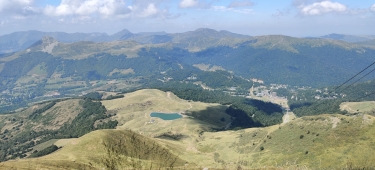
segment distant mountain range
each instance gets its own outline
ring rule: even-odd
[[[105,34],[81,34],[53,33],[57,38],[49,36],[42,32],[26,33],[16,33],[2,36],[0,40],[2,44],[0,48],[12,51],[17,48],[23,50],[0,54],[0,97],[10,101],[2,101],[3,106],[10,107],[3,110],[12,110],[15,102],[24,105],[26,101],[36,99],[41,100],[50,96],[64,97],[68,95],[77,95],[97,90],[111,90],[115,91],[138,87],[153,87],[157,84],[172,82],[186,82],[202,86],[203,88],[224,90],[233,87],[246,91],[252,86],[251,78],[259,79],[268,84],[285,84],[293,86],[304,86],[317,87],[338,85],[354,75],[374,61],[375,48],[370,41],[351,43],[339,40],[323,38],[298,38],[280,35],[256,36],[249,36],[203,28],[183,33],[168,34],[163,32],[133,34],[125,30],[110,36]],[[369,76],[362,80],[370,80]],[[37,36],[44,36],[39,39]],[[32,36],[35,40],[31,41]]]
[[[37,41],[46,36],[52,37],[60,42],[69,43],[81,41],[103,42],[107,42],[119,40],[131,40],[143,44],[173,43],[180,43],[181,46],[190,46],[191,49],[196,51],[206,46],[213,43],[225,45],[229,43],[233,44],[245,39],[251,38],[251,36],[238,34],[223,30],[221,31],[205,28],[201,28],[196,30],[182,33],[151,32],[133,33],[126,29],[124,29],[112,35],[109,35],[105,33],[100,33],[96,32],[92,33],[75,33],[55,32],[27,31],[16,32],[0,36],[0,54],[19,51],[25,49]],[[338,34],[331,34],[319,37],[310,37],[315,38],[338,40],[353,43],[358,43],[372,45],[374,45],[370,42],[375,40],[375,35],[361,36]],[[205,37],[205,39],[201,38]]]
[[[236,39],[247,38],[251,36],[237,34],[226,31],[217,31],[210,29],[203,28],[198,30],[182,33],[170,34],[163,32],[143,32],[135,34],[125,29],[119,32],[112,35],[109,35],[105,33],[76,33],[54,32],[29,31],[16,32],[9,34],[0,36],[0,53],[6,53],[19,51],[25,49],[37,41],[41,39],[46,36],[52,37],[60,42],[69,43],[81,41],[103,42],[107,42],[119,40],[131,40],[143,44],[151,44],[172,42],[172,43],[190,39],[193,40],[201,36],[207,37],[207,36],[211,38],[210,41],[204,42],[194,42],[194,44],[201,43],[211,43],[216,40],[225,38],[229,40]]]
[[[273,35],[252,37],[233,33],[226,31],[218,31],[211,29],[203,28],[198,30],[182,33],[169,34],[162,32],[133,34],[127,30],[123,30],[111,36],[99,33],[89,34],[78,33],[74,34],[60,33],[46,33],[34,31],[10,34],[2,37],[0,40],[9,46],[0,46],[3,49],[10,47],[7,49],[26,48],[13,54],[4,54],[0,56],[0,74],[2,78],[7,77],[6,73],[18,67],[12,63],[24,57],[23,61],[28,60],[33,63],[37,57],[31,58],[25,56],[42,56],[53,56],[54,64],[48,64],[50,72],[48,75],[57,74],[55,66],[62,67],[58,60],[69,60],[74,59],[75,62],[82,62],[95,59],[98,65],[98,69],[86,68],[95,71],[105,69],[109,71],[100,72],[102,78],[106,77],[112,71],[116,69],[140,69],[144,71],[134,71],[143,77],[147,72],[154,72],[156,67],[161,72],[159,64],[163,63],[164,70],[170,67],[174,69],[176,64],[192,66],[200,64],[214,66],[231,72],[235,75],[242,76],[246,78],[259,78],[269,83],[275,83],[306,86],[332,85],[341,83],[344,79],[349,77],[373,62],[373,57],[375,53],[375,46],[365,42],[359,43],[350,43],[333,39],[341,36],[325,36],[330,38],[297,38],[279,35]],[[116,56],[121,58],[125,64],[116,68],[114,63],[104,67],[99,59],[104,56]],[[143,68],[145,64],[143,60],[148,60],[148,71]],[[72,68],[77,71],[73,74],[87,74],[76,72],[82,68]],[[53,36],[36,39],[49,34]],[[125,68],[131,60],[134,63]],[[7,41],[13,41],[17,43],[7,43]],[[37,65],[29,65],[30,69]],[[30,41],[33,37],[36,41]],[[32,45],[26,47],[27,43]],[[156,62],[151,64],[151,60]]]
[[[328,39],[339,40],[349,42],[355,43],[360,42],[370,41],[375,39],[375,35],[361,36],[349,35],[341,34],[337,34],[333,33],[328,35],[322,36],[320,38]]]

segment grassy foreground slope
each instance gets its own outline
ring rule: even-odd
[[[251,128],[234,131],[217,131],[216,129],[227,126],[231,119],[225,114],[225,110],[228,106],[187,101],[181,99],[169,92],[147,89],[125,94],[123,98],[101,101],[108,111],[117,114],[113,118],[119,122],[116,130],[98,130],[85,135],[79,138],[59,140],[54,144],[65,143],[63,147],[57,151],[44,157],[11,161],[0,163],[0,169],[14,168],[19,169],[86,169],[120,169],[128,167],[169,167],[165,160],[174,160],[173,168],[201,169],[205,167],[212,169],[235,169],[239,167],[250,169],[335,169],[375,167],[374,145],[375,135],[374,117],[366,114],[358,114],[350,116],[336,114],[300,117],[283,124],[260,128]],[[184,117],[176,120],[164,120],[150,117],[150,113],[154,111],[169,113],[183,113]],[[149,148],[158,148],[153,150],[150,157],[145,156]]]
[[[273,127],[241,130],[236,132],[228,132],[204,133],[205,140],[199,143],[199,147],[201,152],[212,155],[211,159],[226,166],[231,163],[240,164],[244,167],[305,167],[313,169],[341,169],[351,165],[357,167],[374,167],[375,158],[372,153],[374,152],[373,143],[375,139],[372,134],[375,132],[375,128],[373,124],[374,117],[366,115],[354,117],[349,117],[338,115],[320,115],[322,116],[305,117],[299,118],[279,127]]]
[[[0,169],[84,169],[112,169],[141,168],[148,168],[153,167],[158,168],[183,165],[185,162],[170,152],[170,150],[162,146],[153,140],[128,130],[98,130],[85,135],[83,137],[72,139],[62,148],[49,155],[43,157],[4,162],[0,164]]]
[[[224,110],[211,110],[209,109],[224,107],[219,105],[185,101],[180,99],[172,94],[154,90],[143,90],[132,93],[126,94],[124,98],[102,102],[108,110],[118,110],[119,129],[131,129],[147,136],[153,137],[180,152],[180,158],[195,164],[200,167],[225,168],[233,169],[239,165],[246,168],[275,167],[299,167],[304,166],[315,169],[328,168],[343,168],[350,165],[360,167],[374,167],[375,157],[371,155],[375,151],[372,144],[375,139],[371,134],[375,133],[375,128],[373,124],[374,117],[362,114],[354,116],[334,115],[323,115],[298,118],[288,123],[262,128],[252,128],[236,131],[224,131],[216,132],[214,127],[224,126],[227,122],[208,123],[207,119],[219,119],[225,115]],[[183,112],[189,115],[193,112],[208,116],[205,120],[198,116],[186,117],[172,121],[166,121],[148,116],[152,111],[169,112]],[[141,105],[149,100],[149,105]],[[172,138],[179,135],[181,138]],[[127,116],[128,120],[124,121]]]

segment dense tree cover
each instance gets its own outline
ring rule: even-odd
[[[288,103],[292,111],[298,116],[302,116],[324,114],[332,114],[337,113],[342,114],[346,114],[346,111],[341,111],[339,106],[342,102],[359,101],[370,101],[375,100],[375,80],[354,84],[348,83],[339,88],[335,87],[330,87],[323,89],[321,89],[319,93],[312,89],[308,90],[301,90],[293,94],[301,100],[291,100],[289,95],[289,99]],[[319,95],[322,99],[315,99],[314,96]]]
[[[284,50],[272,49],[256,48],[249,46],[250,42],[244,42],[243,45],[240,45],[235,48],[227,47],[214,47],[198,52],[192,54],[192,56],[182,57],[183,63],[194,64],[202,63],[221,66],[226,69],[233,71],[235,75],[240,75],[246,77],[256,77],[261,79],[268,83],[286,84],[300,86],[324,86],[338,84],[356,72],[366,67],[368,63],[372,63],[372,57],[375,53],[375,51],[370,49],[363,53],[359,53],[355,50],[348,50],[332,45],[320,46],[312,48],[310,45],[301,44],[292,46],[299,52]]]
[[[98,120],[108,118],[112,116],[107,114],[106,113],[106,108],[99,102],[92,101],[88,99],[87,99],[82,102],[82,105],[84,109],[84,110],[75,117],[71,124],[67,124],[60,128],[58,133],[55,135],[59,138],[64,138],[79,137],[87,133],[97,129],[99,129],[94,127],[94,123]],[[115,120],[113,121],[109,121],[107,124],[113,125],[109,127],[111,129],[116,127],[117,125],[117,121]],[[104,125],[100,127],[108,127]]]
[[[263,126],[258,122],[254,122],[254,120],[246,112],[241,109],[234,107],[236,106],[231,106],[226,109],[226,113],[232,116],[233,120],[231,123],[232,127],[237,128],[243,128],[258,127]]]
[[[324,99],[326,100],[322,100],[313,102],[296,102],[290,105],[291,109],[292,109],[293,113],[300,117],[301,116],[317,115],[322,114],[345,114],[348,112],[340,110],[340,104],[344,101],[340,99]]]
[[[101,100],[103,95],[104,94],[102,94],[98,92],[91,92],[83,96],[83,98],[94,100]]]
[[[354,101],[375,100],[375,80],[371,80],[373,81],[369,81],[361,83],[357,83],[350,86],[349,87],[350,84],[342,86],[341,88],[337,89],[337,93],[346,95],[342,98],[348,101]]]
[[[123,98],[125,96],[123,95],[116,95],[112,96],[114,95],[109,95],[109,96],[104,99],[107,100],[111,100],[119,98]]]
[[[291,94],[287,88],[279,88],[277,89],[273,89],[272,92],[276,92],[277,94],[277,96],[286,97],[288,98],[289,96],[289,99]]]
[[[32,158],[39,157],[50,154],[51,153],[59,149],[56,145],[52,145],[40,151],[36,151],[32,153],[29,157]]]

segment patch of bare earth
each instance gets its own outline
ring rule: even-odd
[[[368,125],[372,125],[374,120],[374,117],[370,116],[371,115],[364,114],[362,117],[362,125],[366,125],[364,126]]]
[[[330,117],[332,125],[332,129],[337,127],[337,125],[341,120],[337,117]]]

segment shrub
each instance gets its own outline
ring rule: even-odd
[[[262,145],[260,148],[260,151],[263,151],[264,149],[264,147]]]

